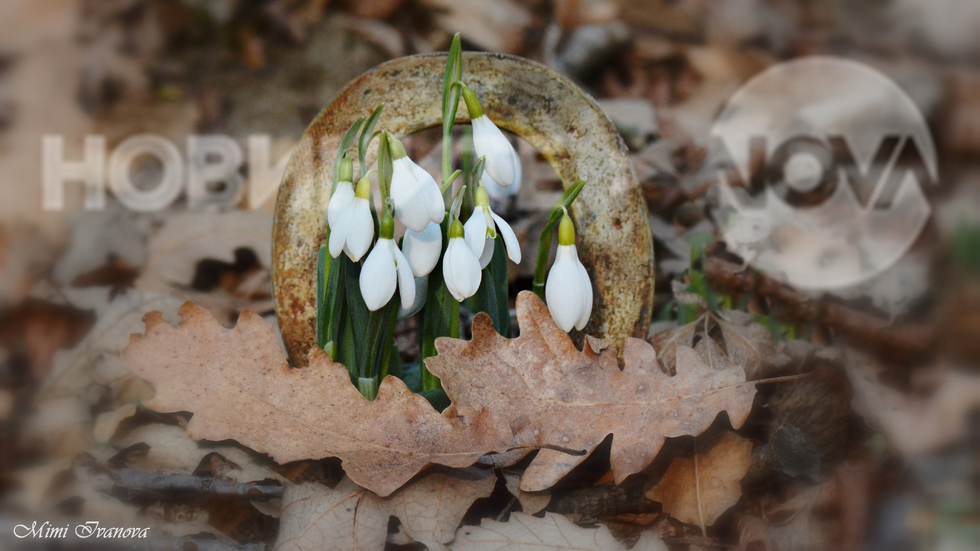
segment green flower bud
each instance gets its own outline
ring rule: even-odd
[[[484,111],[481,104],[474,91],[470,88],[464,85],[461,86],[462,92],[462,96],[469,112],[471,119],[475,119],[484,116]]]
[[[570,245],[575,245],[575,228],[570,216],[568,214],[567,210],[565,210],[559,226],[559,245],[565,246]]]
[[[449,232],[449,238],[464,238],[464,231],[463,224],[458,220],[454,220],[450,227]]]
[[[383,239],[393,239],[394,227],[394,223],[393,218],[389,215],[385,215],[382,219],[380,224],[379,233],[379,237]]]
[[[475,192],[475,198],[474,198],[476,206],[489,206],[490,202],[488,193],[484,186],[480,185]]]
[[[340,162],[338,174],[338,181],[345,181],[349,182],[352,181],[353,175],[353,164],[350,158],[345,156]]]
[[[397,139],[390,137],[389,140],[389,150],[393,161],[406,157],[407,153],[405,148],[403,144]]]
[[[362,199],[369,199],[371,190],[371,184],[370,180],[368,176],[363,176],[358,182],[355,189],[355,197]]]

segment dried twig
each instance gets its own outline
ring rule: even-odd
[[[583,518],[591,519],[614,516],[622,514],[636,514],[647,513],[661,508],[660,504],[647,498],[644,493],[644,480],[627,480],[619,485],[608,483],[572,491],[557,500],[549,510],[566,515],[579,515]]]
[[[721,259],[711,257],[705,261],[705,275],[709,283],[715,289],[726,294],[755,293],[769,301],[781,318],[796,321],[817,322],[841,333],[848,339],[869,347],[893,354],[922,356],[931,350],[935,335],[929,326],[910,324],[894,324],[887,320],[869,313],[858,311],[838,303],[816,299],[755,271]]]
[[[112,474],[118,486],[139,493],[197,493],[213,495],[238,496],[260,501],[283,497],[284,487],[277,482],[258,482],[242,483],[228,479],[177,474],[168,474],[125,468],[113,470]]]

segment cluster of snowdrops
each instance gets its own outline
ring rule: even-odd
[[[443,185],[409,157],[403,144],[386,130],[373,131],[384,105],[354,123],[339,147],[331,191],[326,197],[327,245],[322,249],[318,266],[318,301],[317,340],[324,350],[347,366],[365,397],[374,398],[379,378],[398,368],[398,353],[393,348],[393,323],[399,317],[420,315],[421,390],[431,392],[439,388],[438,380],[425,371],[424,358],[434,355],[433,340],[440,336],[458,337],[459,304],[471,299],[470,310],[487,311],[499,332],[509,337],[506,260],[521,263],[521,246],[511,226],[491,208],[490,196],[520,187],[521,161],[510,141],[486,114],[476,93],[463,82],[458,36],[448,57],[443,94]],[[555,323],[565,331],[584,328],[592,312],[593,286],[576,250],[574,225],[567,210],[586,182],[571,184],[553,208],[540,244],[537,274],[542,277],[550,248],[552,227],[559,222],[557,255],[545,282],[534,280],[537,293],[544,295]],[[452,130],[460,100],[464,100],[472,125],[466,133],[468,155],[461,170],[451,171]],[[377,169],[366,170],[366,149],[377,137],[379,141]],[[354,182],[355,164],[348,151],[357,135],[361,177]],[[376,173],[382,211],[378,213],[372,195],[371,175]],[[400,244],[394,239],[395,218],[406,228]],[[453,185],[461,175],[462,184],[453,195]],[[393,306],[396,290],[400,298]]]

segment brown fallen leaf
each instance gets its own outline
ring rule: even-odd
[[[651,337],[649,341],[655,348],[658,358],[660,362],[668,372],[672,372],[676,363],[676,351],[678,347],[694,347],[694,338],[697,332],[703,325],[703,320],[700,318],[693,322],[661,332]]]
[[[33,414],[29,421],[31,436],[44,440],[55,455],[70,457],[88,449],[93,439],[91,408],[109,398],[119,407],[135,400],[142,400],[152,395],[152,389],[139,377],[135,377],[119,356],[129,340],[129,335],[140,327],[142,314],[151,309],[162,310],[166,319],[175,319],[180,302],[167,295],[129,290],[110,302],[100,305],[97,309],[98,320],[88,333],[74,348],[60,351],[54,356],[53,368],[41,384]],[[111,428],[109,420],[104,418],[99,428],[100,438]]]
[[[551,501],[552,497],[550,492],[526,492],[520,489],[520,476],[515,473],[511,473],[503,472],[507,489],[518,501],[524,514],[533,515],[541,511],[547,507]]]
[[[229,211],[222,213],[185,212],[169,217],[160,230],[148,240],[146,264],[134,285],[140,290],[166,293],[195,302],[213,312],[224,325],[233,323],[238,313],[247,309],[256,312],[271,310],[270,283],[267,267],[271,266],[270,239],[272,224],[272,215],[262,212]]]
[[[749,381],[779,375],[779,369],[787,365],[793,360],[784,353],[768,328],[754,321],[751,315],[741,311],[725,311],[717,321],[722,334],[728,356],[735,364],[743,366]]]
[[[731,432],[727,432],[714,443],[702,443],[699,438],[694,441],[694,453],[692,457],[675,457],[659,481],[647,488],[645,493],[648,498],[663,504],[665,512],[682,522],[700,526],[704,535],[706,527],[714,524],[718,517],[735,504],[741,496],[740,480],[747,473],[752,461],[752,443]],[[705,444],[710,445],[710,449],[705,449]]]
[[[783,350],[781,344],[776,342],[768,328],[754,321],[751,315],[738,311],[729,310],[717,315],[706,313],[693,322],[654,335],[649,339],[658,352],[658,358],[667,370],[672,370],[675,364],[676,347],[683,346],[693,347],[694,338],[699,335],[704,339],[706,335],[712,334],[715,326],[721,331],[717,344],[724,345],[724,350],[733,363],[742,367],[748,380],[756,380],[781,374],[781,370],[793,361]],[[680,293],[675,292],[675,297]]]
[[[124,362],[120,361],[121,351],[128,345],[130,335],[141,327],[141,320],[145,312],[152,310],[162,311],[164,319],[176,321],[181,302],[169,295],[133,290],[129,290],[108,303],[100,306],[97,310],[98,320],[84,339],[73,348],[59,353],[55,358],[53,369],[43,382],[40,391],[40,400],[56,398],[76,398],[84,401],[86,405],[96,405],[103,399],[105,394],[110,393],[118,406],[135,399],[144,399],[149,396],[144,392],[119,392],[123,388],[133,390],[132,379],[136,379]]]
[[[980,376],[972,373],[950,369],[936,369],[939,379],[929,395],[907,395],[882,383],[879,376],[887,367],[870,355],[852,349],[847,351],[846,371],[855,391],[853,404],[855,409],[871,425],[882,430],[892,445],[904,455],[912,456],[933,453],[964,439],[969,431],[968,416],[980,406]]]
[[[89,313],[69,305],[55,304],[38,300],[29,299],[18,304],[12,308],[3,308],[0,312],[0,346],[7,348],[18,357],[23,358],[33,374],[39,377],[44,377],[50,372],[59,350],[77,345],[90,330],[95,320]]]
[[[234,330],[225,329],[204,309],[188,301],[179,309],[183,322],[176,328],[164,322],[157,312],[146,314],[146,336],[134,335],[123,356],[136,374],[155,384],[156,395],[146,406],[160,412],[190,411],[194,414],[186,429],[193,438],[217,441],[232,439],[259,452],[270,454],[278,463],[339,456],[350,479],[382,496],[389,495],[429,464],[468,467],[486,453],[505,449],[512,438],[505,420],[491,412],[452,406],[439,415],[424,398],[411,392],[400,379],[388,376],[381,383],[376,401],[367,401],[350,382],[347,369],[316,348],[310,351],[308,368],[290,369],[272,326],[250,311],[242,313]]]
[[[185,474],[189,475],[198,470],[204,458],[216,453],[233,466],[220,473],[221,477],[229,478],[241,483],[273,479],[284,483],[285,479],[260,461],[261,456],[255,457],[247,451],[234,446],[220,445],[209,445],[195,441],[187,435],[185,429],[178,426],[153,423],[140,426],[111,442],[118,451],[114,457],[114,462],[122,462],[128,467],[150,472]],[[117,452],[113,450],[107,453]]]
[[[385,544],[390,516],[399,518],[404,535],[434,550],[453,540],[456,529],[473,502],[492,493],[497,479],[490,469],[469,468],[456,470],[433,471],[407,485],[388,497],[382,498],[345,478],[334,489],[315,483],[287,486],[284,496],[280,532],[274,551],[307,551],[313,549],[383,549]]]
[[[485,50],[515,53],[521,50],[524,44],[523,32],[531,23],[532,17],[527,7],[512,0],[499,0],[494,2],[446,0],[425,0],[420,4],[434,13],[433,21],[435,25],[449,33],[453,33],[460,29],[467,29],[467,40]]]
[[[116,432],[123,421],[137,414],[138,408],[135,403],[127,403],[115,409],[101,414],[95,418],[93,430],[93,437],[95,442],[108,442]]]
[[[506,549],[512,551],[572,550],[626,551],[627,547],[615,539],[607,527],[601,526],[597,529],[579,527],[563,516],[547,512],[544,518],[540,518],[521,513],[512,513],[508,522],[499,522],[485,518],[479,526],[466,526],[459,529],[452,547],[453,551],[486,551]],[[651,533],[643,533],[631,550],[636,551],[667,551],[667,547],[661,539]]]
[[[832,549],[840,549],[829,542],[824,527],[814,514],[822,498],[821,494],[826,490],[821,486],[814,486],[800,493],[786,502],[768,509],[764,518],[749,515],[741,517],[738,522],[739,543],[735,551],[828,551]]]
[[[577,350],[568,335],[557,327],[544,303],[529,291],[520,293],[516,308],[522,336],[507,340],[494,331],[489,316],[478,314],[473,323],[473,338],[470,342],[448,338],[437,339],[438,356],[425,360],[430,371],[441,378],[444,388],[455,404],[498,412],[506,417],[515,436],[513,446],[554,447],[591,452],[607,435],[614,434],[611,452],[611,466],[617,484],[650,464],[661,448],[665,438],[701,434],[721,411],[727,411],[733,427],[740,427],[749,413],[756,390],[754,384],[746,384],[742,368],[714,369],[705,364],[692,348],[677,347],[677,376],[669,377],[660,370],[653,347],[640,339],[627,339],[623,354],[625,369],[620,371],[614,350],[595,351],[602,348],[595,339],[588,339],[584,352]],[[550,487],[587,457],[555,449],[542,449],[527,468],[521,480],[521,490],[539,491]]]

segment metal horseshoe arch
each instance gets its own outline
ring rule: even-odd
[[[480,95],[487,115],[501,128],[512,132],[534,145],[555,169],[566,186],[582,178],[588,182],[571,209],[577,225],[579,255],[596,287],[592,318],[584,331],[619,349],[627,337],[646,338],[653,303],[654,281],[653,245],[646,206],[624,144],[610,120],[587,94],[566,78],[535,62],[503,54],[463,53],[463,80]],[[399,58],[380,65],[350,82],[308,128],[290,157],[277,198],[273,235],[273,288],[278,321],[292,364],[305,365],[308,350],[315,344],[316,294],[316,256],[325,236],[325,215],[320,198],[329,191],[336,151],[345,132],[358,117],[369,113],[382,101],[386,104],[376,127],[400,137],[441,124],[441,96],[446,54],[430,54]],[[469,120],[462,101],[456,123]]]

